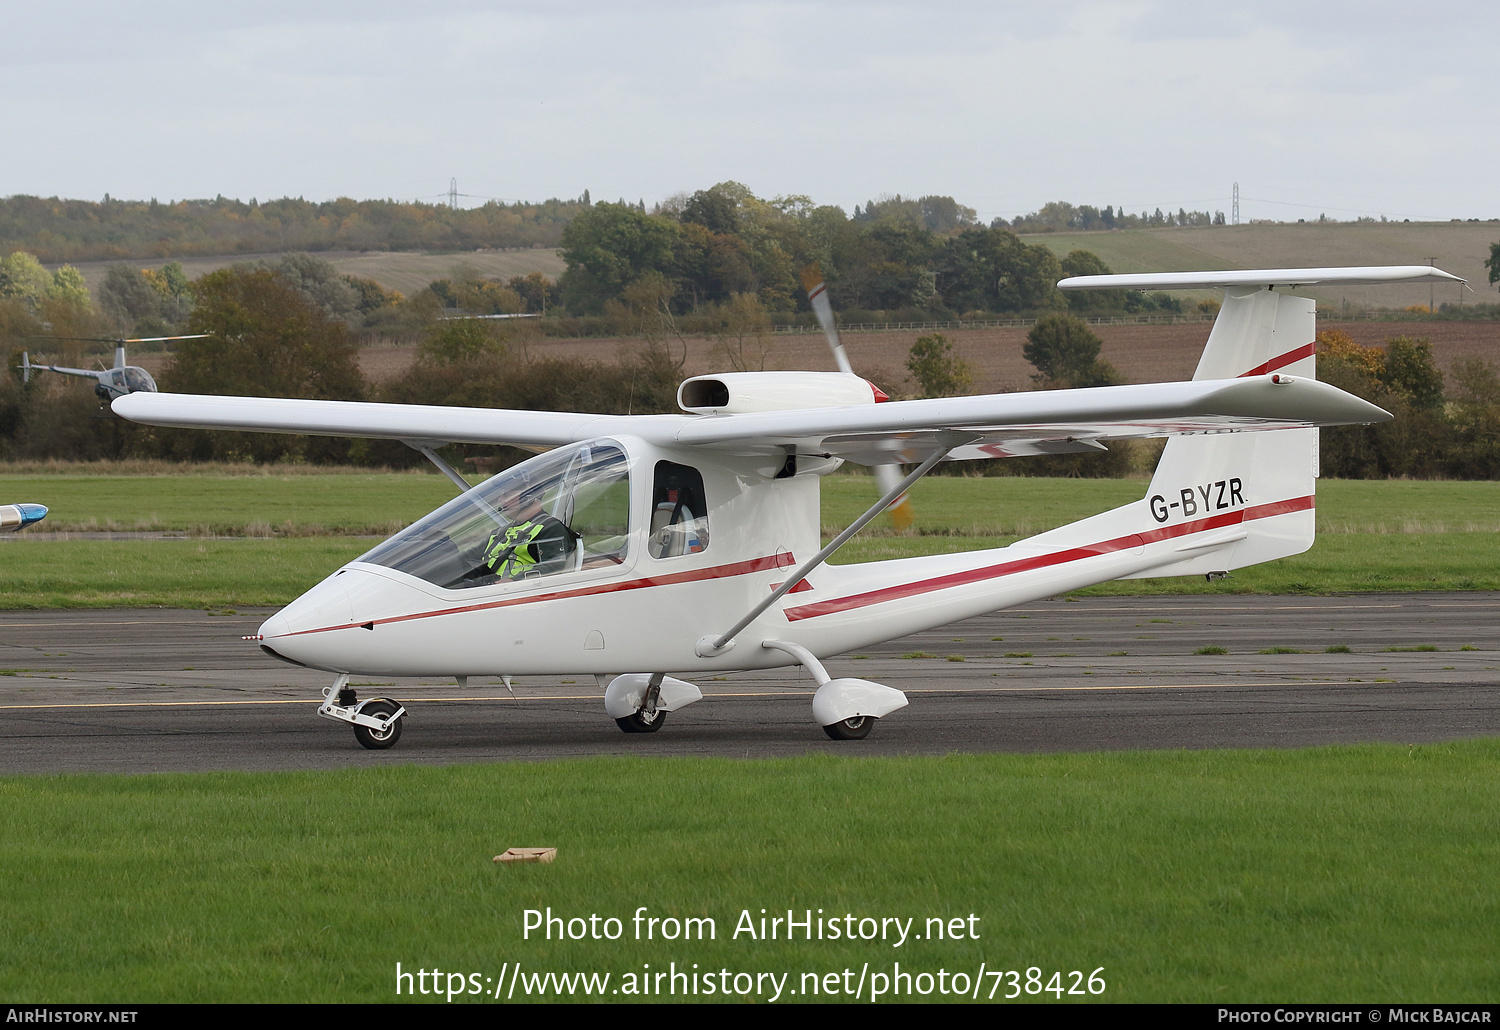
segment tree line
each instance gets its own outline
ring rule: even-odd
[[[166,202],[105,199],[99,202],[19,195],[0,199],[0,251],[24,250],[47,262],[274,252],[339,250],[454,251],[557,245],[562,229],[590,203],[586,195],[573,200],[550,199],[539,203],[491,201],[470,209],[417,201],[339,199],[315,203],[298,198],[246,202],[222,197]]]
[[[571,284],[528,275],[502,283],[460,277],[441,281],[407,299],[306,253],[232,265],[191,281],[175,263],[158,270],[111,267],[96,302],[74,268],[47,269],[31,255],[14,253],[0,260],[0,328],[12,373],[0,379],[0,457],[7,459],[157,457],[184,460],[349,461],[396,466],[422,460],[400,444],[229,433],[185,433],[123,423],[102,407],[85,381],[43,374],[24,384],[16,366],[21,349],[37,350],[37,336],[97,336],[126,329],[146,335],[210,333],[207,339],[179,341],[158,380],[166,391],[624,413],[672,412],[687,356],[683,288],[656,268],[623,283],[619,297],[604,301],[625,340],[615,361],[585,361],[541,356],[541,320],[442,319],[448,301],[516,310],[560,303]],[[1426,340],[1401,335],[1378,347],[1362,347],[1335,330],[1319,334],[1319,377],[1397,413],[1394,423],[1323,431],[1323,474],[1351,478],[1415,477],[1500,478],[1500,375],[1492,362],[1460,361],[1445,378]],[[1102,356],[1100,338],[1072,311],[1046,309],[1023,347],[1038,390],[1113,385],[1124,380]],[[746,291],[700,302],[717,313],[692,329],[708,335],[724,367],[764,368],[770,347],[770,319],[759,294]],[[893,396],[946,396],[971,392],[975,377],[945,337],[932,333],[918,340],[907,357],[907,381],[881,384]],[[1145,451],[1125,445],[1105,454],[964,465],[959,471],[1007,474],[1110,475],[1139,470]],[[416,362],[395,380],[371,385],[361,375],[357,359],[361,333],[394,327],[418,341]],[[87,365],[78,343],[61,343],[63,364]],[[1074,253],[1073,268],[1101,271],[1096,257]],[[711,199],[694,195],[682,205],[700,218]],[[610,219],[627,209],[649,219],[640,206],[600,204]],[[845,219],[851,237],[883,223]],[[959,225],[945,240],[997,230]],[[702,222],[673,220],[701,238]],[[841,251],[830,247],[823,257],[835,269]]]
[[[811,318],[798,274],[811,265],[820,269],[833,305],[850,321],[922,321],[1055,311],[1178,311],[1182,303],[1167,295],[1119,291],[1065,294],[1054,285],[1065,276],[1108,272],[1107,266],[1094,254],[1079,249],[1060,259],[1046,246],[1024,242],[1001,220],[987,227],[975,221],[973,211],[948,197],[890,198],[857,208],[852,218],[836,205],[816,205],[805,195],[760,199],[740,183],[727,182],[667,201],[648,214],[642,205],[600,203],[580,212],[562,233],[561,252],[568,266],[559,284],[563,304],[574,315],[605,315],[623,308],[655,307],[680,315],[700,313],[744,296],[778,319]]]

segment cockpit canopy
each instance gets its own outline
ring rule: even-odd
[[[121,368],[117,368],[101,373],[101,385],[113,394],[118,395],[135,392],[156,392],[158,388],[154,380],[144,369],[134,366],[128,366]]]
[[[617,443],[596,441],[560,448],[520,464],[485,481],[374,548],[358,560],[391,568],[449,589],[462,589],[621,564],[627,556],[630,514],[629,459]]]

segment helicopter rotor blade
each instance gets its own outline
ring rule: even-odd
[[[187,339],[206,338],[213,334],[183,335],[137,338],[72,337],[74,336],[36,335],[23,337],[27,339],[110,343],[118,345],[125,344],[151,342],[162,342]]]

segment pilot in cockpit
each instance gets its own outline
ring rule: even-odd
[[[499,507],[511,524],[491,534],[483,550],[480,565],[474,572],[483,575],[494,575],[502,580],[518,580],[530,575],[543,575],[563,570],[577,545],[577,538],[562,522],[545,511],[541,503],[546,483],[534,483],[523,474],[500,500]]]

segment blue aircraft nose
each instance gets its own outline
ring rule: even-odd
[[[30,503],[0,505],[0,532],[14,532],[39,521],[47,515],[48,509],[43,505]]]

